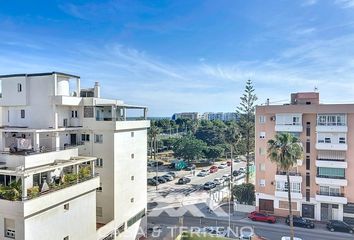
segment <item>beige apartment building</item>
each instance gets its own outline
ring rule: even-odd
[[[267,141],[275,136],[279,132],[289,132],[296,136],[300,139],[304,149],[304,158],[297,161],[297,166],[292,169],[290,178],[291,184],[292,208],[295,214],[308,218],[324,221],[333,219],[342,220],[354,224],[354,104],[319,104],[319,93],[315,92],[292,93],[290,104],[278,105],[265,105],[256,107],[256,138],[255,142],[256,186],[256,205],[258,210],[272,213],[285,217],[288,213],[286,174],[282,172],[267,158]]]

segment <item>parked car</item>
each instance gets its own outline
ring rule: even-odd
[[[346,223],[342,221],[336,220],[330,220],[327,224],[326,226],[328,230],[330,230],[332,232],[336,231],[343,232],[353,233],[354,232],[354,228],[349,225]]]
[[[218,167],[219,169],[223,169],[227,167],[227,164],[225,163],[221,163]]]
[[[216,187],[216,184],[213,182],[206,182],[203,187],[205,191],[206,190],[210,190]]]
[[[185,177],[183,177],[179,179],[177,183],[182,185],[185,184],[189,183],[191,180],[192,179]]]
[[[177,176],[175,172],[169,171],[171,172],[167,172],[167,175],[169,175],[173,177],[173,178],[177,178],[175,177]]]
[[[290,240],[291,238],[288,236],[284,236],[280,239],[283,240]],[[292,239],[296,240],[303,240],[301,238],[295,237]]]
[[[151,167],[155,167],[164,165],[164,162],[160,161],[151,161],[150,164]]]
[[[313,228],[315,227],[315,225],[313,221],[303,218],[299,216],[293,216],[293,222],[295,227]],[[290,225],[290,220],[289,216],[285,219],[285,223],[289,225]]]
[[[188,165],[185,169],[185,170],[190,171],[191,171],[196,169],[196,165],[195,164],[192,164]]]
[[[218,167],[214,166],[210,167],[209,171],[210,173],[214,173],[218,171]]]
[[[299,216],[293,216],[293,225],[299,227],[310,228],[314,228],[315,226],[313,221],[306,219],[303,218]],[[290,221],[289,216],[288,216],[285,221],[286,224],[289,225],[290,225]]]
[[[240,161],[240,159],[234,159],[235,164],[236,163],[239,163]]]
[[[162,176],[164,178],[168,181],[172,181],[174,178],[170,175],[166,174]]]
[[[225,174],[221,177],[226,181],[230,181],[231,177],[230,174]]]
[[[199,177],[204,177],[209,174],[209,171],[207,170],[202,170],[196,175]]]
[[[225,180],[222,178],[216,178],[212,181],[217,185],[223,184]]]
[[[234,170],[232,174],[234,177],[239,176],[241,174],[239,170]]]
[[[259,221],[271,223],[275,223],[276,222],[276,218],[273,216],[267,215],[269,214],[262,213],[255,211],[252,212],[248,214],[248,218],[252,220],[253,221]]]
[[[157,180],[150,178],[148,179],[147,180],[147,184],[151,186],[158,186],[159,184],[159,182]]]
[[[154,176],[153,179],[157,180],[159,183],[165,183],[168,181],[166,179],[161,176],[157,176],[159,177]]]
[[[241,167],[240,169],[239,167],[239,172],[241,173],[245,173],[245,168]]]

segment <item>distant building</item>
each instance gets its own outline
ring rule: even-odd
[[[172,120],[176,120],[180,118],[181,119],[185,119],[196,120],[200,119],[200,116],[198,112],[184,112],[182,113],[177,113],[173,114],[172,119]]]

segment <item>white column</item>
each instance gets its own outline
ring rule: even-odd
[[[33,132],[34,144],[33,142],[34,146],[34,150],[39,150],[40,144],[40,142],[39,133]]]
[[[58,84],[57,79],[57,74],[54,74],[54,96],[58,95],[57,94],[57,82]]]
[[[76,79],[77,83],[77,97],[80,97],[80,88],[81,90],[80,82],[80,78],[78,78]]]
[[[55,132],[55,147],[56,151],[60,150],[60,137],[58,132]]]
[[[26,182],[26,177],[22,176],[21,177],[22,186],[21,184],[22,195],[22,199],[26,199],[27,197],[27,193],[26,184],[25,180]]]
[[[343,221],[343,204],[338,204],[339,208],[338,206],[338,220]]]

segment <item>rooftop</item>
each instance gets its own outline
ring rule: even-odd
[[[28,74],[26,73],[16,74],[0,75],[0,78],[7,78],[18,77],[22,77],[29,76],[27,77],[44,76],[48,76],[56,74],[62,76],[73,78],[80,78],[80,76],[78,76],[70,74],[59,72],[55,72],[55,71],[53,72],[35,73]]]

